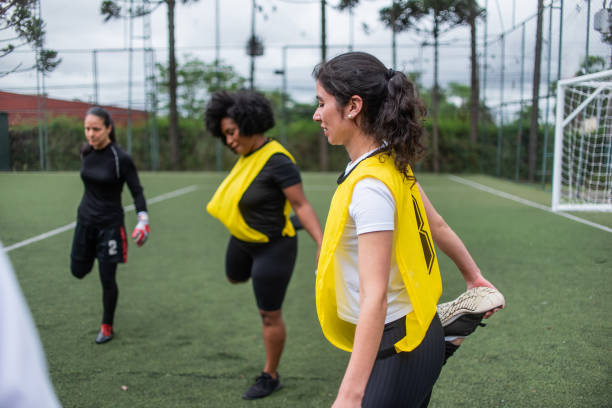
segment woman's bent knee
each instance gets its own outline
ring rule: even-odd
[[[93,265],[93,261],[79,261],[71,260],[71,272],[74,277],[81,279],[88,274],[91,270]]]
[[[249,279],[249,277],[248,277],[244,279],[239,279],[239,280],[228,277],[227,276],[227,280],[232,284],[239,284],[247,282]]]

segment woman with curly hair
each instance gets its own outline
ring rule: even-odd
[[[205,113],[206,128],[240,157],[229,174],[221,184],[207,206],[207,211],[222,222],[231,234],[226,253],[226,277],[233,284],[245,282],[251,279],[262,324],[263,337],[266,353],[264,369],[253,385],[243,395],[244,399],[264,398],[281,387],[280,379],[277,370],[286,338],[286,333],[281,308],[294,266],[297,254],[297,239],[295,229],[290,219],[292,208],[303,227],[317,244],[317,254],[321,244],[322,232],[316,214],[304,195],[300,174],[293,157],[280,143],[265,136],[265,132],[274,126],[273,112],[269,101],[261,94],[249,90],[234,93],[220,92],[213,94]]]
[[[424,151],[422,117],[424,110],[413,84],[403,73],[388,69],[374,56],[361,52],[349,52],[317,65],[313,72],[318,103],[313,119],[319,123],[330,144],[344,146],[351,160],[341,176],[329,210],[318,265],[316,288],[317,313],[324,335],[334,346],[352,353],[333,407],[426,407],[445,360],[464,336],[472,332],[483,317],[487,317],[503,304],[503,298],[482,275],[461,241],[435,210],[414,177],[411,168]],[[475,298],[478,308],[461,309],[465,296],[444,306],[444,329],[437,312],[437,303],[442,292],[441,279],[434,247],[434,241],[457,264],[466,281],[468,289],[484,286],[496,293],[478,293]],[[445,328],[454,326],[468,315],[468,327],[445,344]]]

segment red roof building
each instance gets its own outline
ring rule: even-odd
[[[12,93],[0,91],[0,112],[4,112],[8,114],[8,119],[9,127],[18,124],[36,124],[39,119],[39,99],[38,95],[28,95]],[[96,105],[89,103],[78,101],[70,101],[51,98],[40,96],[40,103],[46,112],[47,118],[51,118],[61,116],[71,117],[82,119],[89,108]],[[113,106],[97,105],[108,111],[116,125],[127,125],[128,119],[128,109]],[[132,123],[135,124],[147,120],[147,111],[131,109],[131,113]]]

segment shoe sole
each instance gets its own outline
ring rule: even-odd
[[[96,338],[95,343],[98,344],[103,344],[108,342],[112,340],[114,336],[115,335],[110,335],[112,336],[104,336]]]
[[[505,306],[505,300],[503,295],[498,291],[492,288],[486,287],[477,287],[468,290],[453,301],[438,305],[438,313],[443,327],[448,326],[462,316],[467,314],[484,316],[487,311],[500,307]]]
[[[453,337],[464,338],[472,333],[480,326],[486,326],[482,321],[484,313],[480,313],[478,314],[463,314],[443,328],[445,337]]]
[[[252,400],[264,398],[269,396],[275,392],[279,390],[283,387],[282,383],[279,383],[277,387],[268,394],[261,396],[253,397],[249,397],[244,394],[243,393],[242,399],[247,400]]]

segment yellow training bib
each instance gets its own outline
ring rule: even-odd
[[[250,227],[243,218],[238,205],[244,193],[272,155],[280,152],[288,157],[295,163],[295,159],[281,144],[274,140],[271,140],[249,155],[240,157],[228,175],[219,186],[206,208],[212,216],[220,220],[234,237],[247,242],[262,243],[270,242],[265,234]],[[291,212],[291,204],[285,199],[284,213],[286,221],[281,235],[290,237],[295,236],[295,231],[289,217]]]
[[[415,181],[405,179],[395,167],[392,157],[379,154],[368,158],[359,163],[338,187],[332,199],[325,227],[316,280],[316,299],[317,313],[324,335],[335,346],[346,351],[352,351],[354,336],[356,325],[338,318],[337,310],[335,280],[335,274],[342,271],[335,271],[335,255],[348,215],[348,209],[355,184],[363,178],[370,177],[381,180],[392,193],[396,206],[397,221],[394,248],[399,270],[414,310],[406,316],[406,336],[395,344],[396,351],[411,351],[421,343],[436,312],[437,302],[442,292],[441,278],[430,230],[422,201]]]

